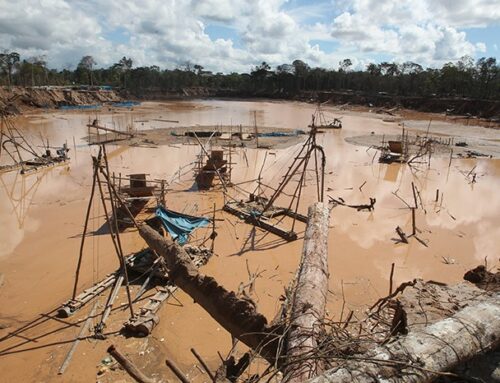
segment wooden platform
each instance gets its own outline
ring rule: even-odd
[[[266,222],[268,219],[282,215],[286,215],[302,222],[307,223],[307,217],[303,215],[293,212],[285,208],[273,208],[265,212],[260,216],[250,213],[247,207],[249,203],[254,201],[244,202],[228,202],[223,208],[223,210],[236,216],[242,219],[246,222],[255,226],[257,226],[278,236],[288,241],[293,241],[297,239],[297,234],[293,231],[288,231],[274,224]]]
[[[164,302],[168,300],[174,293],[177,289],[177,287],[167,280],[167,282],[162,286],[158,288],[156,294],[149,298],[145,304],[135,316],[127,321],[124,325],[124,329],[127,333],[131,333],[138,336],[146,336],[150,334],[154,328],[159,322],[159,318],[156,314]],[[185,248],[197,268],[207,263],[212,254],[208,249],[200,250],[197,248],[187,245]]]
[[[36,159],[24,161],[16,164],[0,166],[0,173],[6,173],[11,171],[20,170],[20,174],[30,174],[38,171],[44,169],[57,166],[63,165],[69,162],[69,158],[64,160],[41,161]]]
[[[92,286],[84,290],[73,299],[66,301],[58,310],[58,317],[65,318],[69,317],[82,308],[86,304],[94,299],[109,288],[114,285],[120,273],[120,269],[107,275],[104,279]],[[138,252],[133,254],[126,258],[127,265],[136,261],[136,259],[142,255],[142,252]]]

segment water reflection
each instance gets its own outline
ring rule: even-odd
[[[402,129],[397,124],[385,122],[371,115],[342,112],[325,106],[325,112],[343,116],[343,129],[318,134],[317,141],[325,150],[327,157],[325,186],[329,189],[326,193],[335,198],[340,197],[352,204],[367,203],[369,196],[377,199],[374,213],[366,213],[339,206],[333,210],[331,217],[336,244],[343,240],[351,255],[361,256],[364,250],[375,249],[396,256],[439,252],[446,247],[449,235],[459,232],[467,233],[461,240],[473,244],[473,253],[461,256],[464,262],[477,262],[499,245],[499,237],[494,235],[500,219],[500,200],[496,196],[500,181],[500,162],[492,160],[455,160],[448,167],[448,159],[433,158],[430,169],[423,168],[412,171],[405,165],[391,165],[379,164],[373,150],[347,143],[344,138],[365,134],[397,134]],[[86,123],[96,117],[95,113],[71,113],[46,114],[33,119],[22,118],[23,128],[33,137],[40,133],[55,144],[65,142],[73,149],[69,169],[55,170],[50,174],[50,180],[34,178],[23,188],[32,197],[15,199],[16,206],[29,207],[20,215],[13,212],[12,182],[2,188],[2,233],[9,231],[9,243],[17,243],[3,249],[2,255],[9,255],[22,240],[24,231],[19,222],[44,219],[38,216],[41,206],[53,206],[61,210],[60,216],[68,204],[77,203],[82,212],[91,181],[91,166],[90,155],[97,150],[86,146],[84,138],[87,134]],[[131,125],[143,129],[198,125],[253,125],[256,121],[258,125],[292,129],[305,129],[316,106],[297,102],[204,101],[196,102],[145,103],[142,107],[116,113],[99,113],[98,120],[122,130]],[[110,145],[108,151],[111,169],[117,174],[148,173],[152,179],[166,179],[170,181],[168,201],[174,209],[182,210],[200,198],[200,193],[185,193],[193,184],[192,168],[201,149],[195,145],[160,146],[156,149]],[[259,150],[239,147],[233,151],[233,182],[241,185],[230,192],[232,198],[243,199],[258,186],[256,180],[261,169],[265,195],[271,195],[290,163],[301,147],[301,143],[282,149]],[[395,246],[391,240],[397,225],[409,229],[410,216],[404,204],[392,194],[395,192],[409,204],[413,203],[411,181],[419,188],[425,210],[418,214],[418,225],[430,245],[429,249],[423,249],[421,245]],[[313,173],[308,175],[299,212],[306,213],[307,205],[317,199]],[[464,178],[463,171],[477,166],[478,182],[472,185]],[[293,189],[291,184],[277,201],[278,205],[286,206]],[[444,197],[435,203],[436,188]],[[68,219],[80,222],[80,216]],[[17,225],[10,224],[13,217]]]

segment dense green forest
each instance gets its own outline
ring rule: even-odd
[[[305,91],[342,91],[386,94],[402,96],[445,97],[461,97],[500,100],[500,68],[495,58],[481,58],[475,62],[471,57],[465,56],[457,62],[446,63],[441,69],[425,68],[414,62],[396,63],[383,62],[379,64],[371,63],[363,70],[355,70],[350,59],[341,61],[337,70],[311,67],[301,60],[296,60],[289,64],[282,64],[273,69],[265,62],[255,67],[248,73],[215,73],[204,70],[203,65],[187,63],[176,69],[161,69],[157,66],[141,67],[134,67],[132,59],[124,57],[117,63],[107,68],[96,68],[97,63],[92,56],[84,56],[74,70],[65,69],[61,70],[49,69],[44,58],[23,58],[16,52],[3,51],[0,55],[0,84],[6,86],[88,85],[93,87],[106,85],[125,89],[137,96],[146,95],[150,93],[175,93],[185,88],[202,87],[214,90],[226,90],[240,96],[278,96],[289,97]]]

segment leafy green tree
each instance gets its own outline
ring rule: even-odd
[[[294,73],[297,79],[297,90],[301,91],[300,90],[305,88],[306,79],[309,72],[310,68],[308,64],[301,60],[297,59],[292,62],[292,66],[294,67]]]
[[[10,52],[6,50],[0,54],[0,66],[3,72],[7,75],[9,89],[12,83],[12,76],[14,69],[20,60],[20,54],[14,51]]]
[[[118,63],[114,64],[112,68],[118,72],[120,78],[121,76],[123,80],[122,85],[123,83],[123,88],[126,88],[126,84],[127,76],[128,73],[131,69],[133,65],[133,60],[130,58],[125,57],[127,56],[123,56]]]
[[[339,62],[339,70],[343,72],[348,72],[350,67],[353,65],[351,59],[347,58]]]
[[[480,80],[480,97],[488,97],[493,90],[491,85],[495,82],[494,80],[498,79],[499,72],[499,68],[496,64],[496,58],[492,57],[488,58],[482,57],[477,61],[476,66],[479,82]],[[498,94],[499,88],[497,87],[496,91]]]
[[[89,86],[93,86],[93,67],[97,64],[93,57],[89,55],[85,56],[83,56],[79,63],[77,67],[77,71],[79,71],[79,76],[80,80],[83,78],[87,77],[89,82]],[[85,81],[80,81],[83,82]]]

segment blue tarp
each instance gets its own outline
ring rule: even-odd
[[[101,108],[101,105],[100,104],[96,104],[94,105],[61,105],[60,104],[59,109],[64,110],[79,110],[92,109],[96,109]]]
[[[60,104],[59,109],[64,110],[77,110],[94,109],[98,109],[102,107],[102,105],[100,104],[94,104],[92,105],[61,105]],[[130,108],[134,106],[140,105],[140,102],[136,101],[124,101],[122,102],[117,102],[111,103],[111,106],[116,107],[121,107]]]
[[[177,240],[180,245],[187,243],[188,235],[197,228],[205,226],[211,221],[204,217],[195,217],[172,211],[160,206],[156,210],[156,216],[159,218],[163,225],[172,237],[174,241]]]
[[[259,133],[258,136],[261,137],[278,137],[295,136],[303,134],[305,134],[306,133],[302,130],[297,129],[292,132],[278,132],[280,131],[275,132]]]
[[[140,105],[140,102],[136,101],[124,101],[122,102],[116,102],[112,103],[112,106],[117,107],[124,107],[129,108],[135,106]]]

